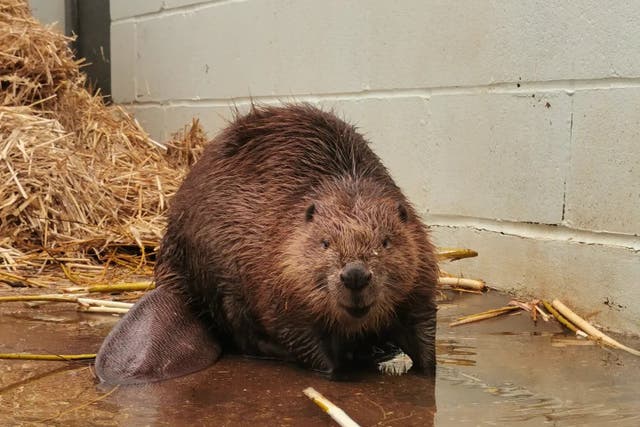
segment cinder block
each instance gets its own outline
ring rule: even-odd
[[[164,9],[171,9],[180,7],[193,5],[207,3],[214,3],[221,0],[164,0]]]
[[[128,18],[147,13],[160,11],[163,7],[164,0],[146,0],[142,1],[120,0],[110,0],[110,12],[112,21]]]
[[[110,0],[111,14],[112,21],[135,17],[140,15],[158,12],[162,10],[169,10],[181,7],[203,3],[212,2],[216,2],[211,0],[146,0],[142,1],[120,0]]]
[[[356,122],[373,142],[373,148],[381,157],[401,186],[422,212],[432,214],[455,215],[544,223],[560,223],[562,218],[563,195],[570,139],[570,97],[562,92],[530,94],[488,94],[441,96],[406,98],[366,99],[331,103],[349,119]]]
[[[560,92],[525,94],[487,94],[431,97],[428,133],[421,136],[428,147],[428,156],[424,160],[424,169],[430,171],[427,182],[432,206],[430,214],[448,214],[507,220],[554,224],[561,222],[564,188],[570,137],[570,96]]]
[[[247,47],[249,36],[247,31],[238,31],[237,22],[254,22],[258,26],[260,21],[256,15],[254,21],[245,21],[241,14],[228,13],[228,9],[234,11],[238,8],[256,10],[255,3],[241,3],[237,5],[222,6],[193,13],[187,12],[146,21],[139,23],[138,44],[138,101],[159,100],[213,98],[229,98],[245,92],[253,83],[272,79],[271,64],[268,53],[260,54],[261,41],[257,40],[253,48]],[[237,90],[240,84],[244,85],[242,91]],[[248,62],[254,63],[250,68]]]
[[[136,30],[135,23],[131,22],[123,22],[121,23],[113,23],[111,26],[110,38],[111,48],[111,89],[113,101],[117,103],[133,102],[136,91],[135,85],[136,67]]]
[[[575,228],[640,235],[640,88],[623,88],[606,90],[577,92],[574,96],[573,136],[571,147],[571,166],[567,184],[566,213],[565,218],[568,225]]]
[[[362,90],[474,86],[503,82],[517,82],[640,76],[640,56],[636,54],[640,20],[640,2],[616,2],[604,7],[597,1],[569,1],[553,6],[538,2],[466,2],[464,6],[452,7],[448,2],[415,0],[402,2],[346,2],[335,0],[282,2],[260,1],[210,3],[210,7],[141,20],[139,35],[139,78],[148,84],[150,93],[142,95],[141,100],[197,99],[219,99],[251,95],[255,96],[355,92]],[[239,29],[238,22],[251,24]],[[125,15],[138,13],[130,10]]]
[[[620,247],[554,240],[551,234],[548,239],[540,240],[466,228],[442,227],[433,227],[432,234],[437,245],[445,247],[469,247],[479,251],[479,257],[441,266],[450,273],[485,279],[491,287],[523,295],[548,299],[558,298],[582,315],[595,315],[589,319],[614,330],[637,334],[640,315],[640,307],[636,302],[640,300],[640,252]]]
[[[477,85],[505,82],[517,82],[640,76],[640,57],[635,55],[640,25],[640,2],[611,2],[606,6],[595,0],[571,0],[553,4],[541,1],[522,2],[506,0],[456,2],[455,6],[450,2],[434,0],[413,0],[400,2],[379,2],[361,15],[365,26],[371,65],[371,87],[421,87]]]

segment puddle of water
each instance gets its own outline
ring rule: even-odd
[[[209,369],[189,376],[157,384],[114,389],[97,384],[87,364],[63,364],[55,362],[0,361],[0,425],[121,426],[156,425],[212,425],[321,426],[332,425],[331,420],[301,393],[304,388],[312,386],[341,407],[362,426],[474,426],[479,425],[536,426],[546,423],[557,426],[640,426],[640,396],[636,389],[640,379],[640,358],[587,345],[563,334],[557,324],[540,322],[535,326],[525,313],[452,328],[447,324],[459,316],[505,305],[508,298],[495,293],[481,296],[464,294],[439,310],[438,349],[439,365],[435,381],[411,374],[394,376],[369,372],[356,374],[350,381],[334,382],[286,363],[226,356]],[[0,306],[0,352],[94,353],[117,318],[76,313],[70,305],[53,304],[31,309],[19,304]]]

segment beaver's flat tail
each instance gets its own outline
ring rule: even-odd
[[[171,286],[160,286],[142,298],[113,329],[102,344],[96,359],[96,372],[101,381],[108,384],[125,384],[148,383],[185,375],[205,368],[215,362],[221,354],[221,346],[203,321],[192,312],[185,296]]]

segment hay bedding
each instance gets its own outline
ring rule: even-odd
[[[196,120],[190,129],[174,136],[167,149],[152,141],[133,118],[118,106],[107,106],[100,95],[86,90],[86,78],[80,71],[81,61],[75,60],[68,44],[72,40],[41,24],[32,17],[25,0],[0,0],[0,281],[10,273],[24,276],[60,267],[69,275],[63,263],[91,264],[114,260],[115,264],[148,267],[145,249],[156,246],[164,228],[164,213],[168,200],[175,192],[189,166],[197,157],[206,138]]]

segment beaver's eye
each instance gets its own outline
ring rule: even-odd
[[[391,242],[389,238],[388,237],[384,239],[382,243],[383,248],[388,249],[391,247]]]
[[[328,249],[329,245],[329,241],[327,239],[323,239],[321,242],[321,245],[323,249]]]

